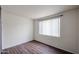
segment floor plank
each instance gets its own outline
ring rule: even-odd
[[[34,41],[30,41],[30,42],[19,45],[17,45],[17,46],[6,49],[2,50],[5,51],[1,54],[70,54],[70,53],[56,48],[54,47],[52,47],[43,43],[33,40]]]

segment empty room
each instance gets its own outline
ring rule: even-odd
[[[0,18],[1,18],[0,21],[0,46],[1,54],[78,54],[79,52],[79,6],[77,5],[1,5],[0,12],[1,13]]]

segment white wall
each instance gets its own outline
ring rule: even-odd
[[[2,46],[2,29],[1,18],[1,7],[0,10],[0,52],[1,54]]]
[[[78,33],[77,31],[78,35],[77,42],[78,52],[79,54],[79,8],[77,11],[78,21],[77,22],[78,26],[77,24],[78,28],[77,29]]]
[[[9,12],[2,10],[2,47],[3,49],[7,48],[20,44],[27,42],[33,39],[33,20],[30,19],[26,17],[27,18],[24,18],[20,16],[18,16]]]
[[[63,17],[61,19],[61,27],[60,25],[61,29],[60,32],[61,30],[60,34],[61,32],[61,37],[60,38],[54,37],[49,36],[51,37],[48,36],[44,36],[39,34],[38,31],[38,21],[39,23],[38,19],[36,22],[35,20],[35,40],[39,41],[52,46],[65,50],[73,53],[77,53],[77,45],[76,47],[77,43],[77,35],[76,37],[77,33],[77,30],[76,32],[77,28],[77,17],[76,19],[77,14],[76,10],[70,10],[72,11],[67,11],[59,14],[63,14]]]

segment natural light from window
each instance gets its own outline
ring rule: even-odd
[[[48,19],[50,20],[44,20],[39,22],[39,34],[51,36],[58,37],[60,37],[60,17],[56,17],[58,18]]]

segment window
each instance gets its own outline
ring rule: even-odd
[[[40,21],[39,24],[39,34],[51,36],[60,37],[60,17],[56,17],[58,18],[54,18],[49,20]]]

